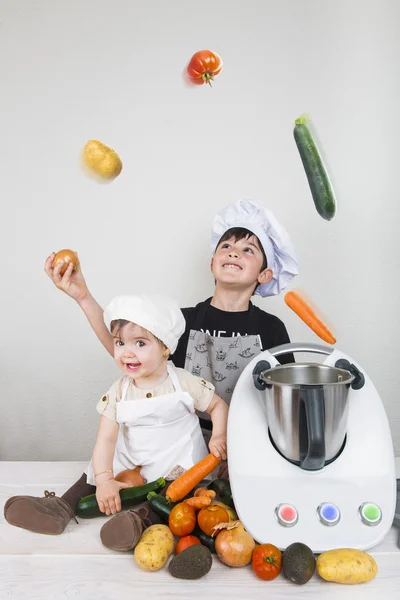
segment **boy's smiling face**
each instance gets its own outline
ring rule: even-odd
[[[229,284],[236,288],[243,288],[254,287],[258,284],[263,283],[267,283],[272,277],[272,271],[268,268],[262,270],[264,262],[264,255],[258,239],[255,235],[249,235],[248,237],[238,240],[234,237],[229,238],[219,243],[211,262],[211,270],[215,278],[218,283]]]

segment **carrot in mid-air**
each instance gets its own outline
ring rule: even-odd
[[[284,299],[287,305],[324,341],[330,344],[336,344],[336,339],[307,303],[297,292],[290,291],[285,294]]]

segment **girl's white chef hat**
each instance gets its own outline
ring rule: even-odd
[[[185,320],[181,311],[177,303],[172,298],[159,294],[149,294],[147,295],[140,295],[118,296],[113,299],[107,307],[104,313],[104,321],[109,330],[112,321],[122,319],[129,321],[138,325],[149,331],[166,345],[172,354],[176,349],[179,339],[185,330]]]
[[[248,199],[240,199],[222,209],[215,217],[212,225],[211,238],[211,248],[214,253],[221,238],[226,231],[232,228],[243,228],[247,229],[257,236],[264,250],[267,260],[267,267],[273,271],[273,277],[269,282],[258,286],[254,293],[264,297],[279,294],[298,273],[298,262],[293,245],[287,232],[277,220],[273,214],[256,201]]]

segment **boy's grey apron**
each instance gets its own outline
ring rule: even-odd
[[[211,300],[207,300],[199,311],[189,335],[185,364],[185,369],[195,375],[214,384],[216,393],[224,399],[229,406],[234,388],[240,375],[253,357],[262,351],[259,335],[249,335],[230,337],[217,337],[201,331],[206,313]],[[210,437],[211,424],[210,417],[207,413],[197,412],[207,445]],[[256,310],[251,303],[248,313],[247,331],[256,330],[257,325],[256,318]]]

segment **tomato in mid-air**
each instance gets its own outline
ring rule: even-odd
[[[202,50],[195,53],[192,57],[187,68],[188,75],[191,82],[198,85],[202,85],[206,83],[211,86],[211,81],[221,72],[223,64],[219,55],[209,50]]]

